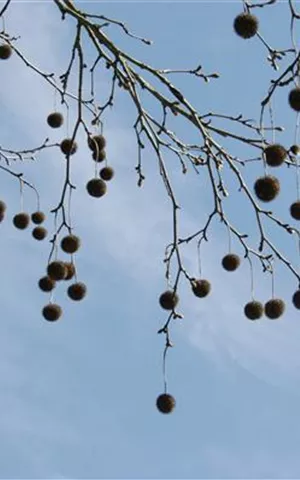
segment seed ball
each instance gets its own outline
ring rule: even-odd
[[[5,217],[5,213],[4,212],[0,212],[0,224],[4,219]]]
[[[61,150],[65,155],[69,155],[74,154],[77,150],[78,147],[76,142],[75,141],[74,139],[73,143],[71,138],[67,138],[63,140],[60,145]]]
[[[0,59],[5,60],[9,58],[12,54],[12,48],[7,44],[4,44],[0,45]]]
[[[37,240],[44,240],[47,235],[47,231],[44,227],[40,226],[36,226],[32,231],[32,236]]]
[[[62,310],[60,306],[56,304],[52,304],[50,303],[43,308],[42,313],[44,317],[47,321],[54,321],[58,320],[61,316],[62,314]]]
[[[263,304],[260,302],[256,301],[252,301],[248,303],[247,303],[244,308],[244,313],[247,318],[251,320],[256,320],[262,317],[264,310]]]
[[[75,253],[79,248],[81,243],[80,240],[80,238],[74,235],[68,235],[61,240],[61,247],[64,252],[71,254]]]
[[[104,149],[100,150],[98,148],[98,151],[93,151],[92,157],[94,161],[99,163],[105,160],[106,156],[106,151]]]
[[[267,202],[271,201],[279,194],[280,190],[280,184],[277,178],[272,176],[265,176],[257,179],[254,186],[255,193],[258,198],[262,201]]]
[[[63,279],[67,281],[73,278],[75,274],[75,267],[73,263],[69,262],[65,262],[65,267],[67,271],[66,277]]]
[[[245,39],[248,39],[252,37],[257,33],[259,24],[257,17],[251,14],[247,13],[242,13],[235,17],[233,26],[236,33],[236,34]]]
[[[86,188],[89,194],[90,195],[94,197],[101,197],[105,194],[107,189],[106,184],[102,179],[99,179],[95,178],[93,179],[92,179],[87,183]]]
[[[286,157],[287,153],[286,149],[281,145],[279,144],[274,144],[267,146],[264,151],[267,164],[272,167],[276,167],[282,165]]]
[[[29,224],[30,220],[30,218],[28,214],[23,212],[22,213],[16,214],[13,218],[13,223],[16,228],[21,229],[26,229]]]
[[[112,167],[104,167],[104,168],[100,170],[100,176],[103,180],[108,181],[112,179],[114,175],[114,171]]]
[[[84,298],[86,294],[87,290],[86,285],[80,281],[69,286],[67,292],[69,297],[73,300],[78,301]]]
[[[57,281],[62,280],[66,277],[67,273],[67,270],[65,266],[65,263],[61,261],[53,261],[48,265],[47,269],[47,273],[50,278]]]
[[[49,114],[47,118],[47,122],[50,127],[55,128],[59,128],[63,123],[63,116],[61,113],[57,112],[52,112],[54,113]]]
[[[264,308],[266,316],[271,319],[276,319],[280,317],[284,312],[285,308],[285,304],[283,300],[279,299],[271,299],[266,303]]]
[[[290,148],[291,153],[294,155],[298,155],[300,153],[300,149],[299,145],[292,145]]]
[[[175,398],[171,395],[166,393],[159,395],[156,401],[156,405],[158,410],[162,413],[167,414],[171,413],[174,409],[176,404]]]
[[[96,136],[89,137],[88,140],[88,147],[93,151],[99,151],[104,149],[106,145],[106,140],[104,136],[102,135],[94,135]]]
[[[199,280],[194,280],[192,283],[192,290],[195,296],[202,298],[207,296],[210,292],[211,288],[211,285],[209,281],[204,279],[197,279]]]
[[[299,87],[295,87],[297,88],[292,89],[289,94],[288,101],[291,108],[296,111],[300,111],[300,89]]]
[[[225,270],[230,271],[234,271],[239,267],[240,263],[240,258],[238,255],[234,254],[228,254],[222,258],[222,265]]]
[[[49,292],[53,290],[55,288],[56,282],[48,276],[45,276],[41,278],[38,283],[40,289],[45,292]]]
[[[294,304],[295,308],[300,309],[300,290],[298,289],[294,294],[292,298],[293,306]]]
[[[179,298],[177,294],[175,292],[171,291],[166,291],[160,295],[159,300],[160,306],[164,309],[169,310],[173,310],[176,306],[178,304]]]
[[[32,222],[38,225],[42,223],[45,219],[45,214],[41,211],[37,211],[33,213],[32,212],[31,218]]]
[[[290,213],[293,218],[297,220],[300,220],[300,201],[296,201],[298,202],[294,202],[290,207]]]
[[[4,214],[6,210],[7,206],[6,206],[5,202],[0,200],[0,213],[3,213]]]

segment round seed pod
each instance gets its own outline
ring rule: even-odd
[[[257,179],[254,186],[254,190],[257,197],[262,201],[267,202],[271,201],[279,194],[280,190],[280,184],[277,178],[273,176],[265,176]]]
[[[32,212],[31,219],[33,223],[38,225],[44,222],[45,218],[45,214],[41,211],[37,211],[33,213]]]
[[[194,280],[192,283],[192,290],[195,296],[202,298],[207,296],[210,292],[211,288],[211,285],[209,281],[204,279],[197,279],[199,280]]]
[[[262,317],[262,316],[264,312],[264,308],[262,303],[257,301],[252,301],[248,303],[247,303],[244,308],[244,313],[247,318],[251,320],[256,320]]]
[[[293,218],[297,220],[300,220],[300,201],[295,201],[290,207],[290,213]]]
[[[40,289],[45,292],[49,292],[53,290],[55,288],[56,282],[48,276],[45,276],[41,278],[38,283]]]
[[[24,212],[20,212],[22,213],[16,214],[13,218],[13,223],[16,228],[21,229],[26,229],[29,224],[30,220],[30,218],[28,214]]]
[[[0,59],[5,60],[9,58],[12,54],[12,50],[13,51],[9,44],[1,44],[0,47]]]
[[[67,138],[63,140],[60,145],[61,151],[66,155],[70,155],[74,154],[77,150],[78,146],[75,140],[74,139],[73,143],[71,138]]]
[[[96,136],[89,137],[88,140],[88,147],[93,151],[99,151],[104,149],[106,145],[106,140],[104,136],[102,135],[94,135]]]
[[[50,127],[53,128],[58,128],[62,126],[64,120],[62,114],[58,112],[54,112],[50,114],[49,114],[47,118],[47,122]]]
[[[102,179],[93,178],[87,183],[86,188],[89,194],[90,195],[97,198],[101,197],[105,194],[107,189],[106,184]]]
[[[107,167],[109,166],[102,168],[100,171],[100,176],[103,180],[107,181],[111,180],[114,176],[114,171],[112,167]]]
[[[292,89],[289,94],[288,101],[291,108],[296,111],[300,111],[300,89],[299,87],[295,87],[297,88]]]
[[[99,149],[94,151],[93,152],[92,157],[94,161],[99,163],[105,160],[106,156],[106,151],[104,149],[100,150]]]
[[[48,265],[47,269],[47,273],[50,278],[57,281],[62,280],[66,277],[67,273],[67,270],[65,266],[65,263],[61,261],[53,261]]]
[[[52,321],[50,322],[56,321],[60,318],[62,314],[62,310],[60,306],[59,305],[50,303],[43,308],[42,313],[44,317],[47,321]]]
[[[77,282],[69,286],[67,291],[69,298],[71,298],[73,300],[78,301],[84,298],[86,294],[87,290],[86,286],[84,283],[80,282]]]
[[[74,235],[68,235],[61,240],[61,247],[64,252],[71,254],[75,253],[79,248],[81,243],[80,238]]]
[[[75,274],[75,267],[73,263],[69,262],[65,262],[65,266],[67,271],[67,274],[65,278],[63,279],[67,281],[73,278]]]
[[[299,145],[292,145],[290,148],[291,153],[294,155],[298,155],[300,153],[300,149]]]
[[[271,299],[266,303],[264,308],[266,316],[271,319],[276,319],[280,317],[284,312],[285,308],[285,304],[283,300],[279,299]]]
[[[266,162],[269,166],[273,167],[277,167],[281,165],[284,161],[287,155],[287,151],[286,150],[282,145],[278,144],[274,144],[267,146],[264,150],[264,151]]]
[[[165,393],[163,393],[157,397],[156,404],[157,408],[160,412],[164,414],[168,414],[172,412],[174,410],[176,403],[175,399],[172,395]]]
[[[300,309],[300,289],[298,289],[294,294],[292,298],[292,301],[295,308]]]
[[[171,291],[168,290],[161,294],[159,298],[159,302],[161,307],[166,310],[172,310],[175,308],[179,301],[179,297],[178,296],[175,292]]]
[[[0,200],[0,213],[3,213],[4,214],[7,208],[7,207],[4,201]]]
[[[240,263],[240,258],[238,255],[234,254],[228,254],[222,258],[222,265],[225,270],[230,271],[234,271],[239,267]]]
[[[42,226],[36,226],[32,231],[32,236],[37,240],[42,240],[46,238],[47,234],[47,230]]]
[[[245,39],[248,39],[252,37],[257,33],[259,24],[257,17],[251,14],[245,12],[240,14],[235,17],[233,26],[235,31],[237,35]]]

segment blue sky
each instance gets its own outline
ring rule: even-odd
[[[297,282],[278,264],[275,293],[287,300],[287,312],[280,321],[248,322],[243,315],[243,307],[250,295],[248,264],[244,263],[234,275],[221,270],[220,261],[227,248],[227,233],[216,221],[208,243],[204,247],[203,270],[213,287],[212,294],[203,301],[195,298],[183,281],[180,288],[181,308],[186,318],[173,324],[172,336],[176,347],[169,352],[167,362],[169,391],[176,397],[177,405],[173,415],[163,416],[155,409],[155,400],[163,388],[161,363],[164,339],[155,333],[166,319],[156,299],[166,287],[162,260],[165,246],[171,237],[171,209],[157,172],[153,154],[148,149],[145,158],[146,183],[142,189],[136,188],[136,147],[131,126],[136,116],[124,94],[119,94],[116,109],[109,114],[105,123],[109,160],[117,173],[107,195],[98,201],[85,195],[85,184],[94,174],[83,134],[78,139],[80,148],[72,160],[72,176],[78,187],[73,198],[72,214],[76,232],[83,240],[77,256],[79,279],[86,282],[89,295],[76,305],[69,302],[62,287],[55,297],[65,310],[61,321],[51,324],[43,321],[40,311],[49,298],[37,289],[37,281],[43,275],[49,251],[48,244],[35,242],[28,231],[15,231],[10,220],[20,207],[18,183],[9,175],[1,175],[1,196],[8,204],[7,219],[2,224],[0,257],[2,268],[0,343],[0,426],[0,478],[300,478],[299,441],[300,360],[299,351],[300,334],[298,312],[289,304]],[[237,2],[163,3],[123,3],[82,2],[81,7],[127,22],[136,33],[154,40],[153,47],[142,46],[122,37],[112,29],[111,34],[135,55],[163,68],[189,68],[201,63],[206,72],[218,71],[222,78],[209,84],[173,77],[200,111],[214,110],[258,118],[260,102],[274,73],[265,66],[265,51],[256,39],[244,43],[232,33],[232,21],[242,6]],[[1,86],[0,95],[1,147],[26,148],[40,144],[47,135],[57,142],[66,131],[49,131],[45,119],[54,104],[52,90],[14,58],[0,64]],[[44,69],[61,73],[66,63],[73,32],[72,21],[61,24],[58,12],[50,2],[14,3],[6,20],[8,32],[21,35],[19,48]],[[166,161],[184,209],[180,222],[184,232],[194,231],[206,219],[212,200],[205,181],[190,170],[184,178],[174,158],[167,156]],[[54,149],[19,167],[41,192],[42,207],[49,211],[57,202],[63,178],[63,157]],[[288,32],[277,28],[285,15],[286,3],[258,11],[265,36],[276,46],[288,44]],[[240,198],[235,184],[224,171],[233,192],[228,201],[228,212],[241,228],[253,231],[253,218]],[[288,146],[293,143],[295,115],[286,107],[286,96],[282,91],[275,103],[276,122],[285,125],[287,131],[276,138]],[[274,209],[287,218],[288,206],[296,194],[293,173],[284,171],[281,200],[274,202]],[[256,264],[256,292],[259,299],[266,301],[272,296],[270,279],[262,275]],[[290,258],[296,259],[295,241],[276,232],[274,238]],[[191,273],[197,275],[196,249],[185,249],[184,260]],[[34,194],[25,190],[24,206],[29,212],[35,209]],[[250,154],[248,150],[227,141],[227,146],[242,157]],[[98,90],[107,88],[107,74],[99,72]],[[181,135],[194,138],[190,128],[183,125]],[[257,167],[250,167],[249,184],[257,175]],[[50,232],[54,224],[49,215],[47,226]],[[233,243],[237,253],[242,253],[238,244]],[[93,54],[87,45],[87,55]]]

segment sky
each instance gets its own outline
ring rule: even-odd
[[[173,323],[171,333],[174,344],[167,357],[168,390],[176,399],[176,408],[171,415],[160,415],[155,406],[156,397],[163,391],[162,358],[164,338],[156,333],[167,317],[157,304],[160,293],[166,289],[163,260],[165,246],[171,239],[171,207],[157,171],[156,159],[150,149],[146,149],[144,165],[146,178],[143,188],[138,189],[135,170],[137,151],[132,127],[136,115],[125,94],[119,92],[115,106],[105,119],[108,159],[116,173],[105,197],[95,200],[86,194],[85,185],[95,172],[83,133],[78,136],[79,149],[72,159],[72,177],[77,188],[72,200],[72,216],[75,229],[83,243],[76,257],[79,279],[87,284],[88,292],[84,301],[73,304],[61,287],[54,298],[63,308],[63,318],[52,324],[42,319],[41,310],[50,298],[36,287],[38,279],[45,273],[50,244],[33,240],[29,229],[19,232],[12,226],[12,216],[20,210],[19,184],[14,177],[1,172],[1,197],[8,205],[7,217],[1,225],[0,354],[0,478],[48,479],[122,478],[126,479],[157,478],[300,478],[299,313],[291,305],[291,297],[297,286],[295,280],[280,264],[276,264],[275,293],[287,301],[286,313],[281,320],[250,322],[243,316],[243,306],[250,298],[249,268],[246,261],[235,274],[223,271],[219,262],[228,249],[227,231],[216,221],[203,250],[203,273],[212,283],[212,294],[204,300],[195,298],[183,281],[180,285],[180,309],[185,317]],[[136,34],[152,39],[155,43],[149,47],[123,37],[111,26],[107,32],[137,57],[161,68],[192,68],[201,63],[206,72],[218,71],[221,78],[207,84],[182,77],[171,77],[200,111],[230,112],[258,119],[261,101],[274,74],[266,64],[266,52],[256,38],[245,43],[232,32],[233,19],[242,9],[240,2],[167,3],[162,1],[133,3],[125,1],[117,3],[81,2],[79,7],[126,22]],[[51,88],[26,68],[15,55],[0,64],[0,97],[1,147],[16,149],[40,145],[48,135],[52,142],[59,142],[68,130],[49,131],[45,118],[53,108],[54,97]],[[66,66],[75,29],[71,21],[61,22],[57,8],[49,1],[13,2],[5,20],[6,28],[12,35],[19,35],[18,48],[40,68],[61,74]],[[184,177],[176,160],[167,154],[166,163],[183,206],[179,222],[184,233],[193,232],[202,225],[211,209],[212,199],[204,176],[196,176],[191,168]],[[57,147],[38,154],[35,162],[27,160],[16,168],[35,184],[41,195],[41,207],[47,212],[57,204],[64,176],[64,160]],[[287,19],[285,2],[257,11],[264,36],[276,47],[289,44],[288,29],[276,28]],[[224,175],[232,192],[227,204],[228,213],[240,228],[255,234],[253,219],[227,170]],[[286,106],[286,90],[279,93],[274,106],[275,123],[283,124],[287,129],[275,139],[288,146],[294,143],[295,114]],[[291,170],[277,173],[283,184],[280,200],[273,201],[274,211],[288,220],[288,206],[296,195],[295,180]],[[255,296],[265,303],[271,296],[271,278],[262,274],[255,264]],[[275,242],[297,263],[296,241],[269,228]],[[184,249],[183,259],[190,272],[197,276],[196,247]],[[32,213],[36,206],[33,191],[24,189],[24,209]],[[98,72],[96,88],[100,96],[108,87],[108,72]],[[242,158],[250,156],[248,149],[227,141],[225,145]],[[180,122],[180,134],[185,138],[195,138],[190,126]],[[251,165],[248,172],[249,186],[261,170]],[[53,231],[53,220],[48,213],[46,224],[49,231]],[[86,58],[93,58],[92,48],[85,43]],[[242,256],[240,246],[233,240],[234,250]],[[70,126],[74,118],[71,110]]]

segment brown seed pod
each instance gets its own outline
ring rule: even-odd
[[[93,178],[87,183],[86,188],[89,194],[90,195],[97,198],[101,197],[105,194],[107,189],[106,184],[102,179]]]
[[[47,122],[50,127],[53,128],[58,128],[61,126],[62,126],[64,120],[62,114],[58,112],[54,112],[50,114],[49,114],[47,118]]]
[[[86,286],[84,283],[80,282],[77,282],[69,286],[67,291],[69,298],[71,298],[73,300],[78,301],[84,298],[86,294],[87,290]]]
[[[56,282],[48,276],[45,276],[41,278],[38,283],[40,289],[45,292],[49,292],[53,290],[55,288]]]
[[[80,238],[74,235],[68,235],[61,240],[61,247],[64,252],[71,254],[75,253],[79,248],[81,243]]]
[[[255,301],[253,300],[245,305],[244,309],[244,313],[247,318],[251,320],[256,320],[262,317],[264,310],[263,304],[261,302]]]
[[[295,308],[300,309],[300,289],[298,289],[294,294],[292,298],[292,301]]]
[[[179,301],[179,298],[177,294],[172,291],[168,290],[169,291],[166,291],[160,295],[159,300],[160,306],[164,309],[168,310],[172,310],[175,308]]]
[[[222,258],[222,265],[225,270],[230,271],[234,271],[239,267],[240,263],[240,258],[238,255],[234,254],[228,254]]]
[[[32,231],[32,236],[37,240],[42,240],[46,238],[47,234],[47,230],[42,226],[36,226]]]
[[[175,399],[172,395],[165,393],[163,393],[157,397],[156,404],[157,408],[160,412],[164,414],[168,414],[172,412],[174,410],[176,403]]]
[[[13,223],[16,228],[21,229],[26,229],[29,224],[30,220],[30,218],[28,214],[24,212],[20,212],[22,213],[16,214],[13,218]]]
[[[287,155],[287,151],[286,150],[282,145],[278,144],[271,144],[264,149],[264,151],[266,162],[269,166],[273,167],[277,167],[281,165],[284,161]]]
[[[73,143],[71,138],[67,138],[63,140],[60,145],[61,150],[65,155],[69,155],[74,154],[77,150],[78,146],[75,140],[74,139]]]
[[[240,14],[235,17],[233,26],[235,31],[237,35],[245,39],[248,39],[252,37],[257,33],[259,24],[257,17],[251,14],[245,12]]]
[[[42,313],[45,319],[52,322],[57,320],[61,317],[62,313],[62,310],[60,306],[59,305],[50,303],[43,308]]]
[[[102,135],[94,135],[96,136],[88,137],[88,147],[93,151],[99,151],[104,149],[106,145],[106,140],[104,136]]]
[[[211,285],[209,281],[204,279],[200,279],[196,280],[193,280],[192,283],[192,290],[195,296],[202,298],[207,296],[210,292],[211,288]]]
[[[288,99],[289,104],[292,109],[298,112],[300,111],[300,89],[298,86],[290,91]]]
[[[98,149],[97,151],[95,150],[92,155],[93,160],[99,163],[105,160],[106,156],[106,151],[104,149],[100,150]]]
[[[69,262],[64,262],[67,270],[67,274],[65,278],[63,279],[67,281],[73,278],[75,274],[75,265],[73,263]]]
[[[5,60],[9,58],[12,54],[13,51],[9,44],[1,44],[0,47],[0,59]]]
[[[3,213],[4,214],[7,208],[6,203],[4,201],[0,200],[0,213]]]
[[[300,220],[300,201],[295,201],[290,207],[290,213],[293,218],[297,220]]]
[[[300,149],[299,145],[292,145],[290,148],[291,153],[294,155],[298,155],[300,153]]]
[[[45,218],[45,214],[41,211],[37,211],[33,213],[32,212],[31,219],[33,223],[38,225],[44,222]]]
[[[66,277],[67,273],[67,270],[65,266],[65,263],[61,261],[54,261],[50,263],[49,264],[47,268],[47,273],[50,278],[57,281],[62,280]]]
[[[257,197],[262,201],[267,202],[271,201],[279,194],[280,190],[280,184],[277,178],[273,176],[265,176],[257,179],[254,186],[254,190]]]
[[[5,213],[4,212],[0,212],[0,224],[4,219],[5,217]]]
[[[107,181],[111,180],[114,176],[114,171],[112,167],[107,166],[107,167],[102,168],[100,171],[100,176],[103,180]]]
[[[271,299],[266,303],[264,308],[266,316],[271,319],[276,319],[280,317],[284,312],[285,308],[285,304],[283,300],[279,299]]]

